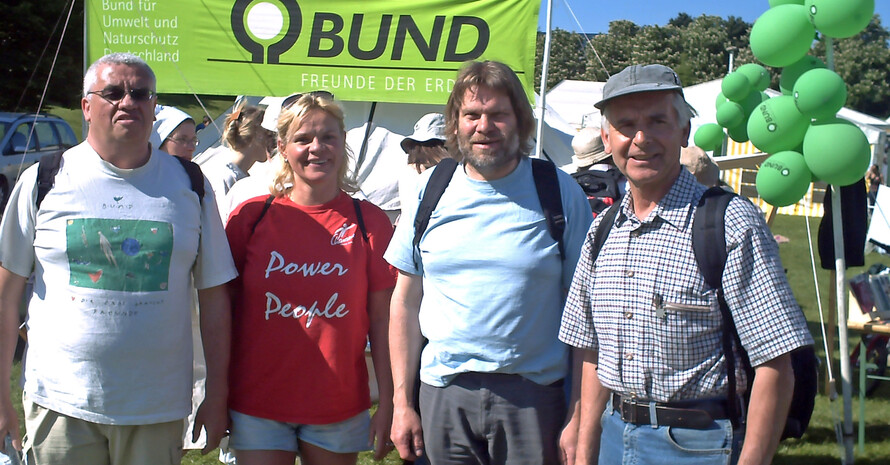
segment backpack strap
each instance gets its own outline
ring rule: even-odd
[[[565,261],[565,248],[563,238],[566,225],[555,163],[538,159],[531,159],[534,182],[551,237],[556,240],[561,260]],[[418,250],[420,240],[428,226],[431,215],[448,185],[458,165],[456,160],[449,158],[445,158],[437,164],[427,183],[426,188],[419,204],[414,222],[414,235],[412,243],[414,251]],[[416,266],[416,254],[414,260]]]
[[[555,164],[549,161],[531,158],[534,182],[543,213],[546,219],[550,235],[557,243],[561,261],[565,260],[566,256],[563,238],[566,224],[562,203],[560,189]]]
[[[200,202],[203,206],[203,201],[205,193],[204,184],[204,177],[199,165],[189,160],[174,156],[174,158],[180,162],[185,170],[189,178],[191,186],[191,190],[197,194]]]
[[[595,231],[593,241],[591,245],[591,264],[595,262],[601,249],[605,242],[613,226],[619,210],[620,210],[620,203],[614,204],[602,213],[602,219]]]
[[[369,243],[367,232],[360,206],[360,202],[358,199],[352,198],[352,202],[355,209],[357,220],[357,225],[366,244]],[[250,231],[255,231],[258,225],[270,208],[276,196],[270,194],[267,196],[262,209],[254,222]]]
[[[38,163],[37,186],[37,195],[35,205],[38,211],[44,198],[54,185],[54,179],[59,170],[63,152],[62,150],[42,156]]]
[[[419,243],[422,236],[428,226],[431,215],[448,185],[458,165],[457,161],[451,158],[444,158],[432,169],[434,170],[428,181],[425,190],[418,207],[414,222],[414,235],[412,243],[414,251],[419,250]],[[417,267],[416,256],[414,253],[414,263]]]
[[[60,168],[60,164],[63,151],[58,151],[50,154],[42,156],[38,163],[37,194],[35,205],[38,210],[44,198],[54,185],[54,179]],[[178,157],[173,157],[181,163],[189,178],[191,190],[197,194],[201,205],[205,194],[204,183],[204,177],[199,166],[192,161],[183,159]]]
[[[361,211],[360,200],[352,197],[352,202],[355,210],[357,221],[357,225],[366,244],[369,244],[366,228],[363,220],[363,216]]]
[[[735,353],[739,354],[742,360],[743,368],[747,374],[748,386],[746,395],[750,395],[753,373],[749,358],[743,347],[723,292],[722,279],[727,258],[725,234],[725,213],[728,205],[736,195],[718,187],[712,187],[705,192],[699,201],[693,221],[692,236],[693,251],[700,271],[706,283],[716,291],[720,311],[723,322],[722,343],[727,369],[728,386],[727,390],[728,408],[733,427],[737,428],[742,418],[736,390],[736,376]]]
[[[258,225],[269,209],[275,198],[275,195],[269,194],[264,202],[264,205],[262,209],[253,224],[251,230],[250,228],[251,234],[255,232]]]

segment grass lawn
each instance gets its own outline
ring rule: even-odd
[[[780,252],[794,292],[810,323],[810,327],[817,344],[817,354],[823,355],[822,336],[819,327],[819,312],[816,299],[804,217],[780,216],[774,221],[773,232],[789,238],[791,242],[780,244]],[[783,442],[773,463],[778,465],[789,464],[838,464],[843,454],[836,441],[835,424],[843,418],[843,404],[838,392],[838,398],[831,402],[825,394],[819,394],[813,418],[807,433],[802,440],[787,440]],[[856,464],[890,464],[890,383],[885,383],[867,402],[866,415],[866,444],[864,453],[855,449]],[[818,273],[824,311],[826,320],[831,309],[828,302],[828,289],[834,285],[829,280],[829,271],[818,269]],[[218,464],[216,452],[203,456],[193,450],[187,454],[182,463],[187,465]],[[871,253],[866,258],[866,267],[878,262],[890,265],[890,258]],[[359,463],[364,465],[374,463],[369,452],[359,457]],[[399,464],[398,455],[394,452],[381,463],[390,464]],[[809,219],[814,242],[819,219]],[[859,408],[854,396],[854,437]],[[858,342],[859,335],[851,331],[850,338],[851,345]],[[865,268],[855,268],[848,271],[848,276],[863,272]],[[13,383],[18,384],[18,367],[15,367]],[[839,378],[839,368],[834,368],[835,377]],[[836,361],[838,349],[832,348]],[[20,400],[14,399],[16,406],[21,406]]]

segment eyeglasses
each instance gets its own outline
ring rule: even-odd
[[[123,86],[110,86],[98,91],[91,91],[87,92],[88,95],[93,94],[98,95],[110,103],[115,104],[119,103],[128,94],[132,100],[136,102],[144,102],[149,100],[155,95],[155,91],[149,88],[133,88],[125,89]]]
[[[181,145],[188,146],[193,146],[197,147],[200,141],[196,138],[173,138],[171,137],[166,140],[174,142]]]
[[[281,108],[284,109],[288,109],[302,97],[306,95],[310,96],[314,98],[321,97],[330,100],[334,100],[334,95],[330,92],[322,90],[317,91],[313,91],[306,93],[300,93],[294,94],[286,98],[282,103]]]

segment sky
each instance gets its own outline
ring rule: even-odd
[[[590,33],[608,32],[609,21],[624,19],[632,21],[638,25],[665,25],[680,12],[685,12],[694,18],[704,14],[722,17],[734,16],[742,18],[746,22],[752,23],[769,8],[769,0],[597,0],[552,0],[553,27],[571,31]],[[880,15],[882,24],[885,28],[890,28],[890,0],[875,0],[875,12]],[[545,30],[546,20],[546,0],[542,0],[542,5],[539,17],[539,30]],[[570,14],[569,6],[579,21],[577,23]]]

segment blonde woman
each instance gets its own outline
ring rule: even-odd
[[[251,104],[235,109],[225,120],[222,138],[226,144],[215,149],[214,153],[208,156],[206,162],[202,163],[201,167],[211,186],[217,199],[221,219],[226,222],[229,212],[228,205],[222,200],[235,183],[249,175],[249,171],[255,163],[268,161],[275,149],[276,142],[275,133],[266,129],[261,126],[265,111]]]
[[[384,212],[366,201],[355,201],[346,193],[356,189],[347,173],[347,151],[342,109],[326,91],[297,95],[285,102],[278,120],[279,170],[270,188],[272,195],[250,199],[235,208],[226,227],[239,275],[233,287],[233,344],[230,383],[231,447],[236,450],[237,464],[292,465],[298,453],[303,464],[355,464],[358,451],[370,449],[375,440],[375,457],[380,459],[393,448],[388,438],[392,415],[392,385],[387,344],[388,310],[395,274],[382,257],[393,231]],[[369,417],[370,398],[364,354],[369,339],[381,404],[373,418]]]

